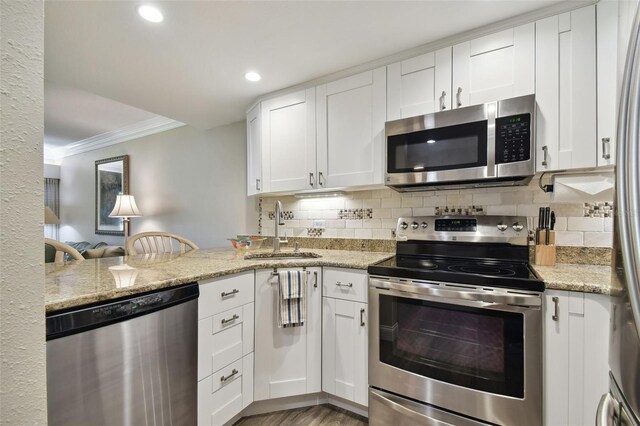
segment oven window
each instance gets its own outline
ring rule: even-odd
[[[392,173],[422,172],[487,166],[487,120],[476,122],[413,132],[405,134],[389,136],[387,140],[387,172]]]
[[[522,314],[444,304],[391,296],[380,295],[380,361],[406,371],[441,381],[481,391],[522,398],[524,394],[524,331]]]

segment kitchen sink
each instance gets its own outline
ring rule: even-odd
[[[318,258],[323,257],[317,253],[309,252],[276,252],[278,253],[270,252],[264,253],[253,253],[245,255],[243,259],[250,260],[254,260],[258,259],[265,260],[293,259],[301,259]]]

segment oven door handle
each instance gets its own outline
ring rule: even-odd
[[[483,307],[491,306],[496,308],[496,304],[507,305],[514,305],[532,307],[539,307],[543,304],[541,297],[537,295],[533,295],[509,293],[500,293],[484,292],[461,289],[457,289],[435,288],[426,284],[416,283],[406,284],[390,281],[371,279],[370,281],[371,285],[377,288],[418,295],[422,299],[434,301],[445,301],[454,303],[461,302],[466,305],[474,304]]]

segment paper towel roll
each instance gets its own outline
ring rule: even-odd
[[[615,184],[615,177],[613,172],[604,172],[600,173],[563,175],[555,175],[552,180],[553,185],[552,202],[597,202],[612,201],[614,196],[613,192]]]

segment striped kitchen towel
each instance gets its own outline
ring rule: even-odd
[[[282,271],[278,273],[278,304],[279,308],[278,323],[278,328],[289,327],[303,326],[306,319],[306,288],[307,274],[303,271]]]

